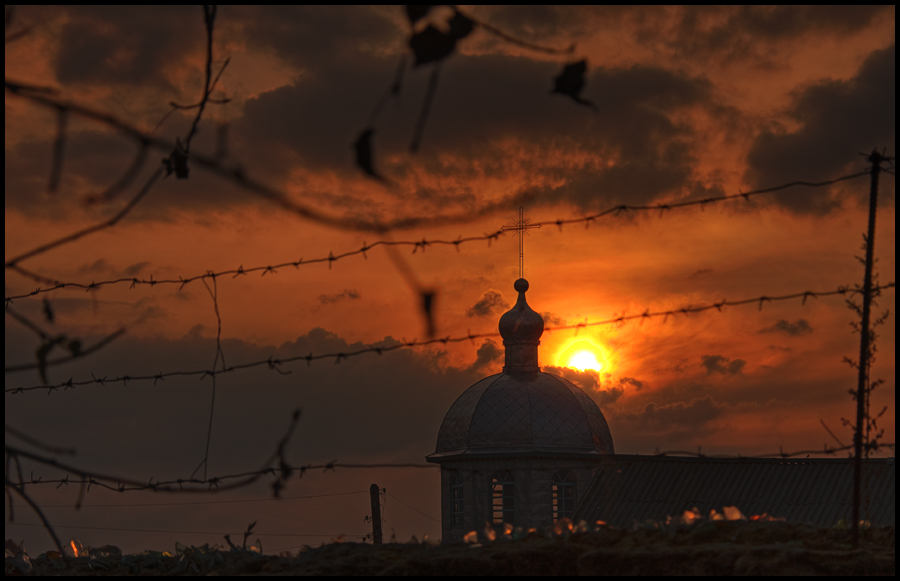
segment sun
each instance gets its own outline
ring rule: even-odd
[[[581,371],[590,370],[599,371],[608,371],[609,365],[605,356],[603,349],[588,339],[581,339],[575,341],[562,350],[558,357],[557,364],[563,366],[577,369]]]
[[[586,369],[591,369],[600,371],[604,367],[601,363],[597,361],[595,354],[589,351],[583,350],[576,353],[569,358],[568,366],[576,368],[582,371]]]

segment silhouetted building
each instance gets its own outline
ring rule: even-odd
[[[513,308],[501,317],[499,327],[505,348],[505,365],[502,373],[487,377],[474,384],[457,399],[445,416],[438,435],[436,451],[426,459],[441,465],[441,507],[443,540],[454,540],[471,530],[483,528],[486,522],[527,527],[544,527],[571,515],[590,484],[594,471],[603,457],[614,453],[613,443],[606,420],[595,402],[579,388],[564,378],[541,372],[538,363],[538,348],[544,325],[542,318],[526,302],[527,280],[519,279],[514,284],[519,297]]]
[[[650,519],[661,522],[697,507],[703,515],[734,505],[746,516],[765,514],[790,521],[829,527],[841,521],[851,522],[852,459],[796,459],[690,458],[615,454],[609,427],[597,404],[578,387],[561,377],[540,371],[537,354],[544,321],[526,302],[527,281],[519,278],[514,285],[519,297],[515,306],[501,317],[499,326],[505,349],[504,372],[484,378],[465,391],[452,405],[440,427],[435,452],[425,459],[440,464],[442,532],[444,541],[458,540],[468,531],[484,529],[485,524],[543,528],[564,517],[625,527]],[[862,518],[877,526],[895,525],[895,458],[864,461]]]

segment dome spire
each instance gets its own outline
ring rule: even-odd
[[[544,326],[544,322],[541,316],[529,307],[524,294],[529,288],[529,282],[522,277],[514,282],[514,288],[518,293],[518,299],[515,305],[500,318],[499,327],[505,349],[505,365],[502,372],[509,374],[516,373],[539,373],[537,352]]]

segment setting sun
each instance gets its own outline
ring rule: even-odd
[[[591,369],[597,370],[599,371],[603,369],[603,364],[600,363],[592,352],[586,351],[579,351],[569,358],[568,365],[570,367],[574,367],[580,370]]]
[[[558,357],[558,365],[574,368],[582,371],[590,369],[596,371],[608,371],[608,365],[602,349],[591,341],[586,339],[582,339],[574,342],[564,349]]]

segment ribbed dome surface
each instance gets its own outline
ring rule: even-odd
[[[465,455],[542,453],[557,454],[614,454],[613,443],[606,420],[597,405],[579,388],[564,378],[547,373],[515,374],[504,374],[491,375],[476,383],[461,395],[446,414],[438,435],[436,450],[428,459]]]

